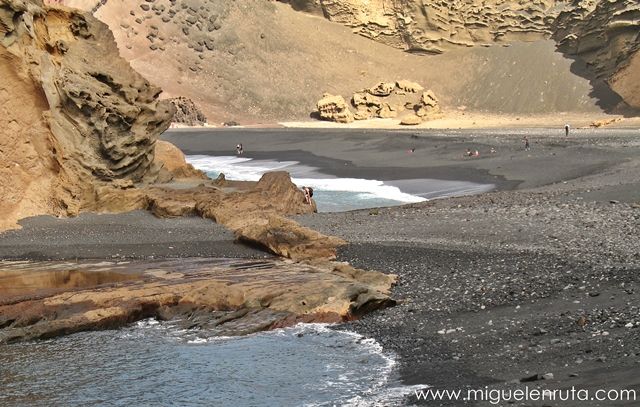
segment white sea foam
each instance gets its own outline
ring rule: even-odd
[[[249,158],[228,156],[217,157],[202,155],[187,156],[187,161],[199,169],[213,175],[224,173],[227,179],[246,181],[257,181],[265,172],[281,170],[286,170],[291,173],[293,182],[299,186],[308,186],[317,191],[352,192],[355,198],[364,200],[369,199],[385,199],[402,203],[412,203],[426,201],[424,197],[417,196],[402,192],[398,187],[386,184],[382,181],[356,178],[340,178],[318,173],[316,169],[303,165],[295,161],[289,161],[253,160]]]
[[[384,351],[383,347],[374,338],[366,338],[356,332],[332,329],[332,324],[300,324],[293,327],[280,330],[279,335],[289,335],[293,333],[314,334],[330,334],[351,337],[353,342],[357,344],[361,351],[380,357],[385,362],[380,366],[378,366],[370,386],[365,392],[340,402],[341,406],[356,407],[362,407],[383,406],[387,407],[405,405],[406,398],[417,390],[422,390],[431,386],[425,385],[414,385],[410,386],[396,385],[389,383],[397,363],[395,355]],[[338,388],[351,380],[347,375],[340,375],[337,381],[327,381],[325,385]],[[333,403],[322,402],[305,404],[309,407],[333,405]]]

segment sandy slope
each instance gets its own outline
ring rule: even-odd
[[[556,52],[552,40],[503,46],[463,48],[435,56],[412,55],[353,34],[350,29],[319,17],[298,12],[286,5],[258,0],[242,0],[231,3],[192,1],[200,19],[194,24],[187,23],[190,13],[176,6],[170,19],[171,3],[167,0],[153,2],[156,7],[165,7],[165,11],[143,11],[136,2],[109,0],[95,15],[106,22],[114,32],[123,56],[131,61],[133,67],[165,90],[165,96],[187,95],[203,106],[213,124],[228,120],[253,123],[308,119],[319,97],[326,91],[348,96],[355,90],[370,86],[381,80],[410,79],[434,90],[446,108],[465,106],[468,110],[489,111],[494,113],[599,112],[601,98],[608,106],[618,100],[595,91],[588,81],[574,74],[575,63]],[[214,16],[218,29],[209,32],[205,24]],[[204,40],[210,41],[211,48],[200,45]],[[190,32],[187,36],[183,30],[186,26]]]

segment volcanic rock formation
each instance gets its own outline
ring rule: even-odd
[[[190,164],[186,162],[186,159],[182,151],[172,144],[165,141],[159,140],[156,142],[155,153],[156,160],[161,166],[161,171],[165,171],[168,172],[171,180],[175,178],[180,179],[188,178],[203,179],[209,179],[202,171],[196,169]]]
[[[445,107],[466,106],[468,111],[485,111],[516,114],[568,112],[589,113],[602,111],[597,96],[591,95],[593,84],[571,72],[571,62],[555,50],[555,42],[542,33],[518,34],[515,26],[507,37],[513,39],[512,46],[475,47],[459,46],[443,42],[444,54],[424,56],[403,51],[406,47],[394,48],[353,33],[349,28],[315,14],[300,12],[285,4],[263,0],[208,1],[204,0],[188,0],[182,1],[156,0],[152,3],[141,0],[127,2],[110,0],[97,9],[94,15],[111,27],[122,54],[136,70],[164,90],[163,97],[187,96],[199,106],[212,124],[234,120],[243,123],[265,123],[307,119],[322,92],[346,96],[353,91],[390,78],[411,78],[420,83],[428,83]],[[91,10],[101,2],[90,0],[64,0],[65,4]],[[301,0],[292,2],[298,10],[317,10],[316,5]],[[505,1],[500,7],[514,11],[513,1]],[[405,10],[415,9],[412,0],[403,2]],[[533,43],[515,42],[517,38],[537,40]],[[340,1],[322,2],[326,8]],[[358,5],[363,10],[376,2]],[[415,34],[428,28],[415,26]],[[484,8],[478,7],[478,13],[485,13]]]
[[[506,0],[476,1],[461,0],[436,2],[379,0],[370,1],[356,0],[339,0],[327,2],[316,0],[298,0],[292,3],[297,9],[308,10],[319,9],[326,18],[352,28],[353,32],[388,45],[414,53],[437,54],[460,47],[487,46],[498,43],[505,44],[524,41],[529,42],[552,38],[558,42],[558,49],[566,54],[583,60],[590,69],[582,74],[589,78],[604,79],[631,107],[640,108],[640,100],[638,96],[640,73],[640,58],[637,54],[640,47],[640,5],[635,0],[578,0],[566,1],[556,0],[512,1]]]
[[[607,80],[613,90],[621,96],[629,106],[640,109],[640,2],[629,0],[597,1],[580,1],[574,0],[570,11],[561,13],[554,23],[554,37],[558,42],[560,50],[583,60],[590,69],[598,77]]]
[[[317,102],[317,108],[321,119],[343,123],[349,123],[353,121],[354,117],[346,102],[342,96],[325,93],[321,99]]]
[[[271,259],[264,261],[190,259],[145,262],[99,263],[86,262],[70,265],[53,262],[36,265],[4,263],[0,268],[0,343],[49,338],[86,330],[111,329],[145,318],[171,319],[183,318],[188,328],[201,327],[216,335],[238,335],[305,322],[340,322],[357,317],[371,309],[395,304],[387,295],[395,276],[355,269],[343,263],[328,263],[320,265],[298,264]]]
[[[425,91],[421,85],[407,80],[402,80],[395,82],[381,82],[373,87],[364,89],[354,93],[351,99],[351,106],[355,109],[355,113],[352,112],[342,96],[337,96],[326,94],[316,103],[320,119],[342,123],[348,123],[354,120],[362,120],[376,118],[394,118],[402,115],[401,124],[414,125],[435,117],[441,112],[438,100],[431,90]]]
[[[106,26],[91,16],[65,9],[44,7],[37,1],[1,0],[0,5],[0,103],[2,111],[0,115],[0,190],[3,196],[0,208],[3,214],[2,227],[8,227],[21,217],[44,213],[67,216],[75,215],[83,210],[96,209],[96,194],[99,189],[120,189],[137,183],[157,180],[159,167],[154,163],[155,140],[168,126],[174,110],[169,103],[157,101],[160,89],[151,85],[120,58],[111,33]]]
[[[91,16],[56,5],[49,7],[40,1],[0,0],[0,197],[0,210],[3,214],[0,230],[11,227],[22,217],[40,214],[72,216],[82,211],[113,212],[146,209],[160,217],[203,216],[234,230],[237,239],[265,249],[270,252],[299,262],[273,265],[271,272],[258,277],[254,270],[231,282],[229,272],[195,274],[185,278],[175,263],[158,276],[158,269],[138,279],[111,273],[102,280],[103,267],[82,272],[57,270],[43,278],[40,267],[19,264],[17,269],[0,271],[10,282],[0,289],[0,341],[48,337],[89,329],[114,327],[146,317],[170,317],[183,311],[205,310],[212,325],[251,315],[255,331],[302,321],[345,320],[367,310],[392,303],[387,294],[395,278],[331,263],[343,241],[305,228],[285,216],[315,212],[315,204],[310,205],[286,172],[266,173],[259,182],[236,184],[222,180],[212,181],[186,163],[184,156],[175,146],[155,140],[167,128],[174,113],[171,103],[157,100],[161,90],[151,85],[120,58],[109,28]],[[64,284],[38,291],[39,284],[62,279]],[[11,295],[21,284],[27,288],[16,297]],[[214,311],[220,311],[221,321],[212,317]],[[234,333],[247,333],[238,327]]]
[[[203,112],[200,109],[190,98],[182,97],[172,98],[168,100],[175,106],[176,112],[171,122],[182,124],[189,126],[201,126],[207,124],[207,119]]]
[[[1,0],[0,5],[0,71],[2,75],[0,131],[1,195],[0,208],[3,212],[2,228],[15,226],[18,219],[31,215],[46,214],[73,216],[82,211],[116,212],[147,208],[159,216],[201,215],[223,224],[236,231],[238,238],[259,244],[277,254],[298,259],[335,257],[335,248],[344,242],[313,232],[281,216],[313,212],[316,206],[305,203],[303,192],[293,184],[286,173],[268,174],[259,182],[245,187],[243,191],[218,187],[186,163],[181,152],[167,144],[156,145],[157,136],[167,128],[174,112],[169,102],[158,102],[159,89],[151,85],[120,58],[111,33],[104,24],[88,15],[62,7],[48,7],[39,2],[26,3],[18,0]],[[200,178],[198,186],[162,184],[173,178]],[[157,148],[160,160],[155,158]]]

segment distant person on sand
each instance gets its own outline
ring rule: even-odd
[[[529,151],[530,149],[530,144],[527,136],[524,136],[523,140],[524,144],[525,151]]]
[[[313,196],[313,188],[304,186],[302,189],[304,193],[305,198],[305,202],[310,205],[312,205],[312,201],[311,199]]]
[[[473,153],[468,147],[463,155],[463,157],[469,157],[473,156]]]
[[[409,154],[410,154],[414,153],[416,149],[414,148],[416,147],[413,147],[406,152]]]
[[[570,129],[570,125],[569,124],[565,124],[565,136],[568,136],[569,134]]]
[[[492,147],[490,150],[491,155],[492,154],[494,154],[498,151],[496,149]]]
[[[237,155],[242,155],[243,153],[243,145],[241,144],[237,144],[236,147]]]

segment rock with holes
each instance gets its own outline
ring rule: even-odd
[[[37,214],[74,215],[85,209],[96,210],[96,188],[108,187],[119,188],[122,183],[138,183],[156,180],[159,168],[154,161],[156,139],[169,125],[173,112],[171,104],[157,100],[161,90],[143,79],[120,55],[112,34],[108,27],[88,14],[67,8],[47,7],[40,1],[1,0],[0,7],[0,137],[0,192],[5,198],[0,203],[0,210],[3,214],[0,228],[13,226],[18,218]]]

